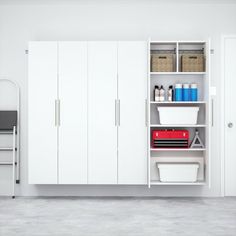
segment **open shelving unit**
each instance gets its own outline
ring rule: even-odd
[[[209,91],[210,85],[210,40],[206,41],[199,40],[193,41],[155,41],[149,40],[148,51],[148,135],[148,183],[149,187],[153,185],[191,185],[195,186],[208,185],[210,188],[210,166],[211,166],[209,145],[210,135],[210,113],[211,107]],[[199,135],[204,144],[204,148],[156,148],[152,147],[152,131],[161,129],[185,129],[189,131],[190,135],[190,144],[194,137],[196,128],[199,131]],[[200,167],[199,168],[197,182],[161,182],[156,164],[162,162],[178,162],[182,163],[189,162],[198,162]],[[183,83],[196,83],[198,88],[198,101],[176,101],[170,102],[166,101],[160,102],[154,101],[154,89],[155,85],[163,85],[166,91],[169,85],[174,85],[177,83],[185,84]],[[164,125],[160,124],[159,115],[156,107],[165,107],[167,106],[190,106],[199,107],[198,117],[198,121],[196,125],[180,124],[182,125]],[[185,53],[192,53],[196,54],[200,53],[204,55],[204,67],[203,71],[197,72],[192,72],[182,71],[181,57]],[[151,55],[157,52],[162,53],[172,53],[174,61],[173,71],[152,71],[151,60]]]

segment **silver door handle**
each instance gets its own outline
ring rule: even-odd
[[[115,126],[117,126],[117,100],[115,98]]]
[[[118,101],[118,126],[120,126],[120,99],[118,99],[117,103]]]
[[[232,128],[233,127],[233,123],[231,122],[229,122],[228,125],[229,128]]]
[[[60,100],[58,100],[58,125],[59,127],[61,122],[60,115]]]
[[[119,99],[115,99],[115,126],[120,126],[120,100]]]
[[[147,127],[148,125],[148,108],[147,99],[145,99],[145,123]]]
[[[61,100],[57,99],[55,101],[55,126],[60,126],[60,101]]]
[[[57,114],[57,100],[55,100],[55,110],[54,114],[55,118],[55,125],[56,127],[58,123]]]
[[[214,124],[214,101],[215,100],[211,99],[211,125],[213,128]]]

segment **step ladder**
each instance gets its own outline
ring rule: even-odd
[[[16,176],[16,166],[18,163],[16,161],[16,153],[17,149],[16,144],[16,126],[13,126],[13,130],[11,131],[0,131],[0,135],[5,134],[13,135],[12,136],[12,147],[2,147],[1,146],[0,151],[12,151],[12,161],[8,162],[0,162],[0,165],[4,165],[8,166],[11,165],[12,167],[12,198],[15,198],[15,183],[19,183],[19,178],[17,181]]]
[[[1,82],[5,82],[10,83],[15,86],[17,102],[16,103],[16,110],[0,110],[0,135],[11,135],[12,137],[11,142],[11,146],[9,147],[1,146],[1,143],[0,146],[0,152],[12,152],[11,159],[10,161],[2,161],[0,157],[0,166],[11,166],[12,168],[12,187],[11,194],[12,198],[15,198],[15,188],[16,184],[20,184],[20,168],[19,147],[20,134],[19,131],[19,86],[13,81],[9,79],[0,77],[0,85],[1,87]]]

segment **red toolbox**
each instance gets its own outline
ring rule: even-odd
[[[188,148],[189,146],[189,131],[187,130],[153,130],[152,133],[152,147],[155,148]]]

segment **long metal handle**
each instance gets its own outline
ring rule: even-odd
[[[213,128],[214,124],[214,101],[215,100],[211,99],[211,125]]]
[[[115,98],[115,126],[117,126],[117,100]]]
[[[55,110],[54,114],[55,118],[55,126],[57,126],[58,122],[58,120],[57,117],[58,119],[57,114],[57,107],[58,109],[57,104],[57,100],[55,100]]]
[[[60,114],[60,100],[58,100],[58,110],[57,108],[58,112],[58,115],[57,113],[58,119],[58,125],[59,127],[61,123]]]
[[[58,99],[56,100],[55,101],[55,124],[56,128],[58,126],[60,126],[60,100]]]
[[[118,126],[120,126],[120,99],[118,99]]]
[[[120,100],[119,99],[115,99],[115,126],[120,126]]]
[[[145,123],[147,127],[148,125],[148,108],[147,99],[145,99]]]

